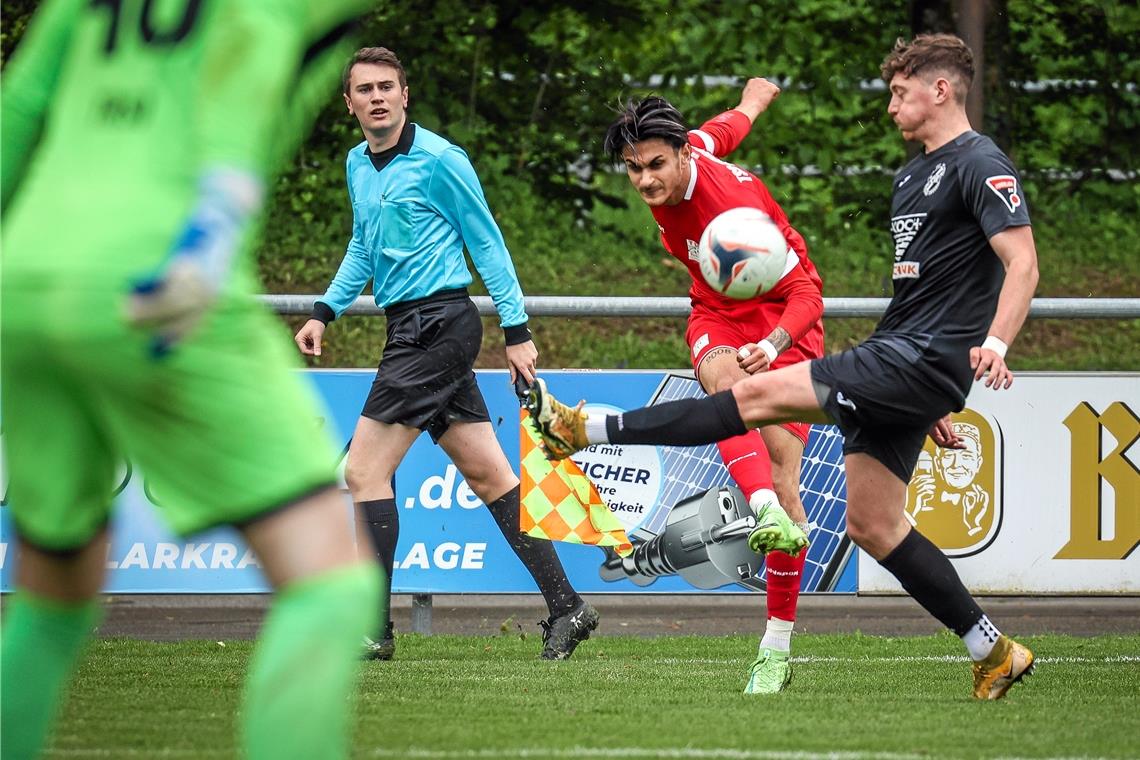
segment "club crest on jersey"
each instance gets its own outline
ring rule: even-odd
[[[924,196],[930,196],[938,190],[942,179],[946,171],[946,163],[938,163],[928,178],[923,189]]]
[[[699,261],[699,246],[698,242],[692,240],[686,239],[687,252],[689,260],[695,261]]]
[[[1017,179],[1011,175],[997,175],[986,178],[985,183],[1003,202],[1011,214],[1022,204],[1022,200],[1017,190]]]

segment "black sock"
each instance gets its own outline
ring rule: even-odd
[[[722,391],[702,399],[684,399],[647,407],[607,417],[607,432],[610,444],[650,444],[688,446],[713,443],[747,433],[747,429],[731,391]]]
[[[880,561],[881,565],[894,575],[910,595],[933,616],[959,636],[964,635],[982,616],[982,610],[963,584],[949,559],[931,542],[917,530],[912,529],[899,545]]]
[[[398,511],[395,498],[357,502],[360,518],[366,526],[378,561],[385,572],[382,602],[385,612],[381,619],[390,620],[390,603],[395,554],[399,533],[399,524]],[[386,632],[382,629],[377,636],[382,639]]]
[[[567,613],[580,603],[580,598],[569,582],[551,541],[535,538],[521,533],[519,527],[520,487],[516,486],[503,496],[487,505],[498,526],[516,554],[533,577],[547,604],[551,617],[557,617]]]

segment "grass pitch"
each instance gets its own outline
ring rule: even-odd
[[[961,643],[953,636],[885,638],[856,635],[799,635],[795,641],[793,682],[787,691],[775,697],[745,697],[740,693],[756,643],[755,637],[598,637],[584,644],[570,662],[540,662],[538,637],[399,636],[395,661],[362,663],[356,714],[355,758],[655,758],[811,760],[815,758],[1012,758],[1137,757],[1140,753],[1140,635],[1095,637],[1039,636],[1022,639],[1039,655],[1037,672],[995,704],[970,699],[971,676]],[[77,677],[48,758],[119,757],[234,758],[234,738],[244,670],[253,646],[250,641],[161,643],[110,639],[94,641]]]

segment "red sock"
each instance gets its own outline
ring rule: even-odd
[[[787,621],[795,621],[802,571],[807,552],[805,549],[796,558],[777,550],[766,554],[767,597],[767,618],[777,618]]]
[[[757,430],[751,430],[747,433],[721,441],[717,445],[722,459],[729,473],[742,491],[746,499],[750,499],[755,492],[761,489],[773,489],[772,469],[768,451],[763,439]]]

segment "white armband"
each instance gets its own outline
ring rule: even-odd
[[[778,356],[779,353],[775,346],[768,339],[760,340],[757,345],[768,357],[770,363],[774,362]]]
[[[1008,345],[1003,341],[995,336],[989,335],[985,340],[981,346],[982,349],[990,350],[997,354],[998,354],[1003,360],[1008,350]]]

